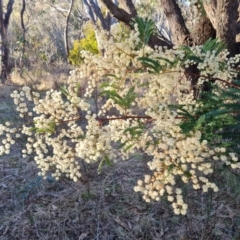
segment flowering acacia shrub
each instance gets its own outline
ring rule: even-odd
[[[233,168],[239,168],[238,153],[232,148],[224,147],[224,139],[220,137],[216,140],[204,132],[208,126],[212,126],[213,119],[207,118],[208,109],[202,112],[199,118],[199,113],[205,106],[201,100],[201,90],[204,82],[214,79],[212,86],[223,89],[231,85],[238,74],[234,71],[234,66],[239,60],[239,55],[232,58],[227,58],[227,51],[223,49],[223,45],[211,39],[202,46],[190,47],[168,50],[157,47],[153,50],[144,44],[148,37],[142,36],[136,20],[135,30],[130,33],[128,38],[123,39],[118,33],[118,25],[114,26],[111,31],[111,35],[102,31],[98,33],[99,39],[99,48],[105,54],[97,56],[83,50],[84,63],[81,67],[71,72],[67,86],[59,90],[49,90],[44,97],[25,86],[20,92],[15,91],[11,94],[20,117],[27,120],[26,124],[19,126],[13,126],[10,122],[0,125],[0,135],[2,139],[0,154],[9,154],[11,148],[19,138],[26,139],[26,145],[22,151],[23,157],[32,156],[40,170],[39,174],[45,178],[49,174],[58,179],[63,175],[77,182],[81,175],[81,160],[88,163],[99,162],[99,172],[103,164],[118,161],[118,159],[127,159],[137,151],[145,152],[149,157],[148,165],[153,174],[144,176],[143,180],[138,180],[134,190],[143,194],[143,198],[148,202],[152,200],[159,201],[164,194],[171,203],[176,214],[186,214],[188,205],[184,202],[181,187],[185,184],[191,184],[194,189],[199,189],[206,193],[210,188],[217,193],[218,186],[209,180],[209,176],[219,164],[228,165]],[[185,70],[191,65],[196,66],[200,73],[196,88],[200,97],[196,97],[189,81],[186,77]],[[84,96],[80,96],[79,89],[79,84],[87,79],[88,85]],[[235,118],[229,115],[221,115],[220,122],[227,118],[229,123],[234,124]]]
[[[94,54],[98,54],[99,53],[96,36],[95,34],[94,27],[89,23],[88,22],[84,28],[83,27],[83,32],[85,36],[85,37],[80,40],[78,40],[74,41],[74,45],[69,54],[69,59],[72,65],[78,66],[82,64],[84,59],[83,58],[81,54],[81,51],[84,50],[88,51]]]

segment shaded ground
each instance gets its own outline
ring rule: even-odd
[[[44,180],[37,176],[37,170],[34,162],[30,159],[22,159],[19,153],[21,147],[17,145],[10,156],[0,157],[0,240],[33,240],[38,239],[45,240],[90,240],[94,239],[103,240],[136,240],[154,240],[165,239],[188,240],[192,239],[213,240],[227,240],[240,239],[240,172],[230,172],[224,169],[216,174],[215,179],[221,190],[218,194],[204,194],[185,188],[185,198],[190,206],[187,216],[179,216],[173,215],[172,210],[166,201],[150,203],[143,202],[141,196],[133,191],[136,181],[141,178],[147,170],[146,164],[147,160],[143,157],[137,156],[127,161],[120,161],[112,167],[105,167],[100,175],[97,175],[96,165],[86,165],[81,182],[73,183],[64,179],[58,182],[51,178]],[[8,96],[8,87],[0,97],[0,123],[10,119],[14,121],[15,117]]]

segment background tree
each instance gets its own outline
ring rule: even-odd
[[[238,52],[238,44],[236,37],[240,29],[238,20],[239,14],[239,4],[237,0],[231,1],[223,0],[219,1],[209,0],[188,1],[178,0],[150,0],[146,1],[140,0],[84,0],[75,2],[57,1],[44,0],[40,3],[37,1],[24,0],[15,4],[16,6],[13,12],[14,17],[9,26],[9,18],[12,12],[13,0],[9,0],[5,13],[1,14],[3,20],[0,20],[2,41],[2,52],[1,56],[2,76],[6,76],[9,71],[9,53],[15,64],[15,66],[20,65],[28,68],[31,66],[36,70],[36,64],[41,63],[42,69],[50,69],[49,64],[56,63],[62,61],[66,63],[68,59],[69,51],[73,46],[75,40],[80,40],[84,37],[83,25],[89,20],[92,22],[96,30],[100,28],[110,31],[113,24],[119,21],[127,25],[128,27],[133,28],[131,23],[136,16],[151,18],[156,24],[158,31],[150,37],[148,43],[151,47],[160,46],[171,48],[175,46],[185,45],[190,46],[203,44],[207,39],[216,37],[220,40],[224,41],[232,55]],[[10,25],[10,38],[7,39],[6,31]],[[95,31],[96,38],[98,41],[98,31]]]
[[[67,49],[72,48],[74,40],[82,36],[82,22],[87,20],[82,14],[81,4],[78,3],[72,4],[72,12],[69,11],[70,4],[68,2],[64,1],[53,2],[48,0],[36,1],[24,0],[26,1],[17,2],[13,11],[13,17],[9,27],[9,37],[8,41],[10,52],[10,58],[14,64],[15,68],[23,68],[24,71],[51,71],[55,69],[62,70],[69,67],[67,67]],[[59,68],[58,64],[62,64],[62,68]]]
[[[153,48],[156,46],[160,46],[170,48],[181,46],[181,45],[188,46],[203,45],[209,38],[216,39],[225,43],[231,56],[235,55],[239,51],[237,42],[236,42],[238,30],[238,21],[239,13],[238,9],[239,5],[239,1],[237,0],[230,1],[226,0],[217,1],[213,0],[208,1],[204,0],[191,1],[173,0],[160,0],[155,2],[153,1],[156,7],[161,9],[169,26],[170,32],[168,33],[169,37],[164,33],[165,28],[160,28],[158,33],[153,34],[149,39],[148,44]],[[117,4],[111,0],[101,0],[101,1],[116,19],[124,23],[131,28],[133,28],[132,22],[135,17],[139,16],[137,9],[138,4],[142,1],[123,0],[119,1],[122,4]],[[185,75],[186,79],[191,80],[192,90],[193,88],[196,96],[197,92],[196,86],[198,79],[198,74],[197,65],[186,68]],[[208,86],[203,87],[207,90]]]
[[[214,0],[207,1],[203,0],[199,0],[192,4],[191,1],[169,0],[159,0],[160,6],[165,15],[171,30],[172,38],[171,44],[165,39],[161,39],[156,36],[152,36],[149,41],[149,45],[167,46],[169,48],[174,47],[172,46],[186,45],[190,46],[203,44],[207,39],[216,37],[220,40],[225,42],[231,54],[235,54],[237,50],[236,46],[237,24],[239,14],[238,10],[239,4],[238,0],[229,1],[227,0],[222,0],[218,1]],[[124,1],[129,10],[128,12],[122,8],[121,8],[111,0],[101,0],[115,18],[131,27],[130,24],[133,18],[137,16],[136,6],[134,4],[132,0],[126,0]],[[187,11],[194,12],[192,21],[193,23],[190,29],[189,25],[189,16],[184,15]]]

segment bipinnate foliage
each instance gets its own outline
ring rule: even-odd
[[[137,24],[138,29],[139,33],[139,37],[141,41],[139,48],[140,47],[145,46],[148,42],[151,35],[153,35],[156,31],[156,27],[154,21],[148,18],[142,18],[139,17],[135,18],[132,24],[132,25]]]
[[[110,165],[121,160],[127,160],[137,152],[143,152],[149,156],[148,165],[153,174],[144,176],[143,180],[139,180],[134,190],[143,194],[143,198],[148,202],[152,200],[160,201],[165,194],[172,205],[175,214],[186,214],[188,206],[184,201],[184,197],[181,188],[186,184],[196,190],[218,192],[218,187],[211,176],[219,167],[240,168],[239,155],[239,102],[240,86],[235,66],[239,61],[239,56],[228,58],[228,53],[223,44],[215,40],[209,39],[203,46],[185,47],[169,50],[158,47],[154,49],[148,47],[146,43],[153,31],[153,23],[147,19],[143,20],[135,19],[134,30],[130,32],[128,37],[122,38],[117,24],[112,27],[111,36],[103,31],[98,31],[98,51],[104,50],[104,55],[98,55],[88,51],[81,52],[85,62],[70,74],[68,84],[59,91],[55,90],[49,90],[44,97],[25,86],[20,92],[14,91],[12,95],[19,117],[25,120],[25,124],[16,126],[8,122],[0,126],[0,135],[2,139],[0,154],[8,154],[18,139],[26,139],[26,144],[22,151],[23,157],[33,156],[40,171],[38,174],[46,178],[49,174],[59,180],[63,175],[77,182],[81,175],[81,162],[94,163],[100,163],[97,172],[101,171],[103,164]],[[199,70],[197,74],[198,80],[194,89],[198,94],[194,94],[191,83],[186,76],[186,69],[193,65]],[[79,93],[79,85],[88,78],[88,84],[84,96]],[[209,90],[204,92],[204,84],[209,85]],[[195,72],[188,72],[188,76],[196,76]],[[94,101],[95,105],[89,103]]]
[[[96,37],[94,29],[91,23],[87,23],[83,30],[85,37],[80,40],[75,40],[73,48],[70,50],[69,59],[72,65],[78,66],[83,63],[84,59],[84,58],[81,53],[82,50],[88,51],[94,54],[98,54],[99,53],[97,40]]]

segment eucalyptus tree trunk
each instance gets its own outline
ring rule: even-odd
[[[234,55],[236,52],[236,44],[235,46],[236,40],[237,28],[236,28],[238,17],[238,11],[239,1],[237,0],[230,0],[232,1],[226,0],[219,0],[217,1],[216,14],[216,33],[217,33],[216,37],[227,45],[227,47],[231,55]]]
[[[14,4],[14,0],[9,0],[7,6],[7,10],[5,14],[4,15],[3,8],[3,0],[0,0],[0,74],[2,82],[5,82],[6,79],[9,72],[10,72],[9,63],[9,51],[7,35],[8,28],[10,16],[11,16],[13,4]]]

